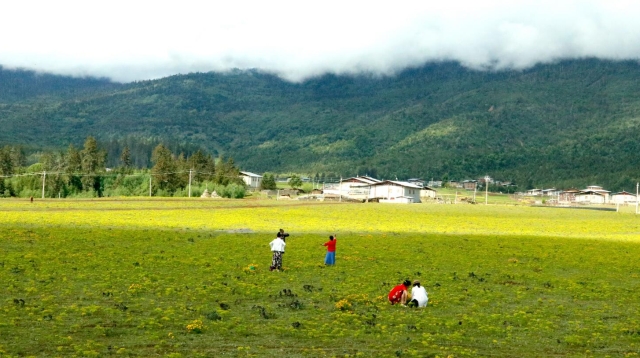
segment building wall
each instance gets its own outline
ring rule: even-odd
[[[260,186],[262,179],[261,177],[242,176],[243,180],[247,186],[248,186],[252,188],[256,188]]]
[[[561,193],[559,196],[559,202],[575,202],[576,200],[575,193]]]
[[[576,195],[576,202],[587,203],[598,204],[602,204],[606,203],[606,199],[604,196],[593,194],[588,194],[584,195]]]
[[[421,197],[430,198],[435,198],[436,194],[436,191],[432,190],[423,189],[421,190],[420,191],[420,195]]]
[[[635,204],[636,200],[636,196],[634,195],[628,195],[624,194],[626,195],[613,195],[611,201],[611,203],[616,204],[620,204],[631,203]]]
[[[385,185],[378,185],[372,186],[369,192],[369,198],[394,198],[402,196],[405,196],[413,198],[413,202],[416,203],[422,202],[420,200],[420,189],[416,188],[408,188],[396,185],[387,184]]]

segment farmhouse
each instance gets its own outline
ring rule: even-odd
[[[573,188],[572,189],[568,189],[561,192],[558,197],[558,202],[566,204],[575,202],[576,200],[576,194],[580,193],[580,190]]]
[[[423,188],[417,185],[408,182],[387,180],[374,183],[369,185],[369,199],[377,199],[382,203],[420,203],[420,192]]]
[[[412,179],[408,179],[407,182],[420,186],[424,186],[424,181],[422,179],[416,178],[410,178]]]
[[[542,191],[542,195],[545,196],[550,196],[554,197],[559,195],[561,192],[562,191],[555,189],[557,188],[552,188],[548,189],[543,189]]]
[[[476,190],[477,188],[477,183],[479,183],[475,180],[464,180],[462,183],[464,189],[469,190]]]
[[[636,195],[625,191],[615,193],[611,195],[611,203],[616,204],[620,204],[624,205],[629,204],[635,204],[636,202]]]
[[[428,186],[432,188],[438,188],[442,187],[442,181],[437,181],[431,180],[427,183],[427,187]]]
[[[436,190],[427,186],[424,186],[420,191],[420,197],[422,198],[426,198],[435,199],[436,195]]]
[[[551,197],[560,195],[562,191],[555,189],[557,188],[550,188],[548,189],[531,189],[526,192],[526,195],[531,196],[551,196]]]
[[[343,180],[339,183],[333,184],[328,184],[323,188],[324,194],[333,195],[347,196],[354,199],[367,199],[369,196],[369,186],[372,184],[379,183],[381,180],[366,176],[359,176],[355,177],[349,178]]]
[[[260,187],[262,180],[262,176],[257,174],[245,171],[240,171],[240,176],[248,187],[253,189],[258,188]]]
[[[541,196],[542,194],[542,190],[540,189],[529,189],[531,190],[527,190],[526,195],[529,196]]]
[[[451,188],[463,188],[463,184],[460,182],[455,180],[451,180],[450,182],[449,180],[448,186]]]
[[[586,190],[581,190],[579,193],[575,195],[575,202],[579,203],[598,204],[607,204],[610,200],[609,196],[609,191],[605,190],[600,186],[588,186]]]

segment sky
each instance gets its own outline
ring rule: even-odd
[[[275,1],[137,1],[5,0],[0,3],[0,65],[6,68],[20,68],[65,75],[107,77],[120,82],[161,78],[169,75],[213,71],[222,72],[234,69],[257,69],[276,74],[287,80],[297,82],[327,73],[391,75],[406,68],[420,66],[430,62],[457,61],[469,68],[483,70],[523,69],[542,63],[552,63],[560,60],[592,57],[614,60],[640,60],[640,1],[614,0],[537,0],[485,0],[463,1],[454,0],[392,1]]]

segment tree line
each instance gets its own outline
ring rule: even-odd
[[[40,197],[44,191],[44,197],[92,197],[115,196],[188,196],[188,191],[190,185],[192,196],[199,195],[206,189],[218,191],[221,196],[232,197],[243,197],[245,193],[244,183],[239,176],[239,171],[232,158],[215,157],[200,150],[188,156],[183,153],[175,154],[164,144],[158,144],[151,153],[151,168],[142,168],[133,164],[129,146],[122,148],[117,167],[107,168],[107,151],[101,148],[94,137],[88,136],[82,148],[77,148],[72,144],[65,150],[43,152],[39,154],[37,162],[28,166],[26,157],[22,148],[17,146],[6,146],[0,149],[0,197]]]

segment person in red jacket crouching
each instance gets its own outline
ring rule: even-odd
[[[329,236],[329,241],[321,245],[328,247],[327,248],[327,252],[325,258],[325,262],[324,260],[325,265],[335,265],[335,255],[336,247],[337,235],[335,234],[331,236]]]
[[[408,295],[407,291],[410,286],[411,288],[411,283],[409,280],[405,280],[402,284],[396,286],[389,292],[388,299],[392,305],[399,303],[406,306]]]

